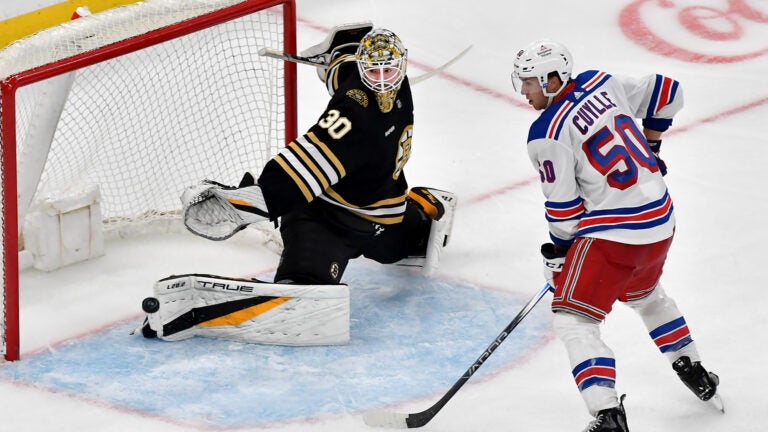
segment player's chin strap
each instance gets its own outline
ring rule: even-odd
[[[226,186],[209,180],[205,180],[199,184],[187,188],[181,195],[182,208],[182,219],[188,230],[197,235],[213,240],[224,240],[230,237],[250,224],[268,220],[269,216],[266,203],[260,186],[256,184],[240,187]]]

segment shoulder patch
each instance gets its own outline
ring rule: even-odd
[[[368,106],[369,102],[367,94],[363,91],[358,89],[351,89],[346,92],[346,95],[364,107]]]

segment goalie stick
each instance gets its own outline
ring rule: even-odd
[[[424,426],[436,415],[492,354],[551,288],[549,284],[545,284],[528,302],[512,321],[506,326],[496,338],[448,391],[442,398],[426,410],[416,413],[405,414],[381,410],[374,410],[366,412],[363,416],[364,422],[369,426],[376,427],[401,428],[416,428]]]
[[[317,67],[326,66],[324,57],[322,55],[307,57],[300,56],[278,51],[267,48],[263,48],[259,50],[259,55],[297,63],[315,66]]]
[[[282,52],[266,48],[263,48],[258,51],[260,55],[297,63],[309,65],[317,67],[322,67],[327,66],[324,58],[322,55],[307,57]],[[416,84],[442,72],[463,57],[472,47],[472,44],[463,50],[453,58],[444,64],[428,72],[410,79],[411,84]]]

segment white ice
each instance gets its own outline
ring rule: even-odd
[[[618,360],[618,391],[627,393],[626,407],[631,430],[689,432],[764,431],[768,426],[765,391],[768,350],[761,348],[768,326],[760,317],[768,305],[768,296],[758,277],[761,248],[768,240],[764,227],[768,206],[765,144],[768,133],[768,6],[761,0],[622,0],[515,2],[504,0],[465,2],[430,0],[298,0],[298,44],[300,49],[321,40],[331,25],[365,19],[397,31],[409,49],[411,75],[423,73],[447,60],[471,43],[474,48],[445,74],[413,87],[416,110],[414,153],[406,169],[410,185],[431,185],[456,192],[461,199],[451,243],[436,277],[470,282],[530,297],[542,283],[538,247],[547,237],[537,176],[528,162],[524,144],[528,126],[536,115],[512,90],[509,77],[513,56],[520,47],[542,36],[567,43],[575,57],[575,71],[595,68],[626,75],[661,73],[677,78],[685,88],[686,106],[664,139],[663,155],[671,170],[666,180],[675,202],[678,228],[662,281],[683,311],[707,367],[720,374],[727,413],[722,416],[694,398],[674,375],[667,362],[652,345],[640,320],[627,308],[617,305],[602,329]],[[99,333],[119,320],[139,320],[137,305],[159,276],[187,272],[241,275],[273,269],[278,259],[273,253],[243,241],[214,243],[184,235],[109,242],[107,257],[47,274],[26,270],[21,277],[21,356],[55,349],[63,340]],[[423,430],[434,431],[578,431],[590,420],[574,385],[564,347],[546,330],[542,344],[524,360],[465,386]],[[0,380],[0,431],[164,431],[223,430],[170,421],[95,399],[59,392],[31,384]],[[369,430],[358,411],[237,430],[314,431],[354,432]],[[328,98],[312,70],[299,67],[300,130],[312,124]],[[621,26],[646,24],[652,33],[672,47],[665,53],[652,51],[622,31]],[[55,3],[50,1],[0,0],[0,20]],[[403,412],[423,411],[443,394],[437,393],[387,407]],[[751,58],[721,63],[694,61],[684,52],[727,57],[755,53]],[[629,24],[620,18],[636,6],[642,20]],[[470,358],[455,371],[445,371],[451,384],[475,358]],[[720,32],[720,38],[702,38],[695,24]]]

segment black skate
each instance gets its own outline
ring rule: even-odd
[[[691,362],[690,358],[686,356],[682,356],[672,364],[674,370],[683,382],[697,397],[703,401],[708,401],[715,395],[717,387],[719,384],[719,377],[715,374],[711,372],[707,372],[699,362]]]
[[[599,411],[595,419],[589,423],[583,432],[628,432],[629,430],[627,424],[623,401],[626,395],[621,395],[619,402],[619,406]]]

